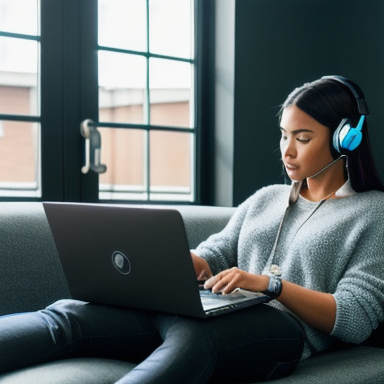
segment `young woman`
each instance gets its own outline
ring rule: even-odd
[[[355,84],[341,77],[326,77],[293,90],[282,107],[280,123],[282,159],[286,173],[292,181],[292,186],[275,185],[259,190],[240,206],[224,230],[212,236],[191,252],[197,278],[206,278],[205,287],[227,295],[238,287],[249,290],[266,292],[275,299],[268,304],[248,308],[234,313],[205,320],[200,320],[167,314],[109,307],[70,300],[60,301],[41,311],[0,318],[0,372],[40,362],[77,355],[93,355],[133,359],[140,363],[117,383],[206,383],[211,377],[235,380],[261,381],[285,376],[293,370],[299,360],[332,347],[336,340],[361,344],[384,319],[384,275],[382,266],[384,222],[384,189],[377,176],[371,154],[365,117],[368,112],[361,89]]]

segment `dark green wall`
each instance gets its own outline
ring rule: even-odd
[[[364,90],[371,114],[369,118],[370,133],[374,154],[382,179],[384,179],[384,160],[381,148],[384,144],[384,60],[384,1],[378,0],[216,0],[216,17],[227,17],[234,26],[230,32],[222,29],[224,23],[218,23],[216,29],[216,43],[220,48],[215,65],[216,81],[223,82],[222,76],[218,76],[220,60],[229,60],[227,71],[232,67],[233,82],[231,87],[226,87],[226,105],[221,106],[223,95],[222,87],[216,85],[216,113],[215,136],[223,141],[225,137],[228,143],[221,145],[234,152],[226,156],[227,170],[232,167],[232,178],[222,174],[220,166],[216,165],[214,203],[222,205],[237,205],[260,187],[282,181],[280,163],[278,122],[276,115],[278,108],[290,91],[304,83],[329,74],[343,75],[356,81]],[[232,92],[232,120],[225,126],[216,123],[221,112],[231,116],[228,110],[228,95]],[[233,38],[234,44],[229,41],[227,54],[224,47],[230,33]],[[216,154],[216,164],[226,162]],[[227,186],[223,191],[223,176]]]

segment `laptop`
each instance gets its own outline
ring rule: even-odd
[[[111,305],[132,307],[203,318],[219,315],[270,300],[269,296],[259,293],[239,290],[229,295],[216,294],[199,287],[194,270],[182,217],[178,210],[158,208],[139,208],[127,206],[102,204],[64,203],[44,202],[43,204],[72,297],[78,300],[101,303]]]

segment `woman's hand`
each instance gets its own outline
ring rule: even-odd
[[[205,259],[202,258],[192,252],[191,251],[191,255],[196,275],[198,281],[199,280],[204,281],[212,277],[212,273],[208,264]]]
[[[212,289],[212,292],[220,292],[223,294],[228,294],[237,288],[241,288],[246,290],[253,291],[257,292],[264,291],[268,288],[269,280],[268,276],[261,275],[257,275],[243,271],[235,267],[230,269],[221,272],[207,280],[204,285],[204,288],[208,289]]]

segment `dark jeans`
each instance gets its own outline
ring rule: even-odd
[[[303,347],[303,338],[301,329],[297,321],[289,315],[266,305],[259,305],[226,315],[203,320],[167,314],[105,306],[64,299],[38,312],[0,317],[0,373],[47,361],[77,356],[93,356],[126,359],[140,363],[135,368],[120,380],[117,384],[174,383],[207,383],[211,377],[240,381],[260,381],[288,375],[295,367],[301,356]]]

